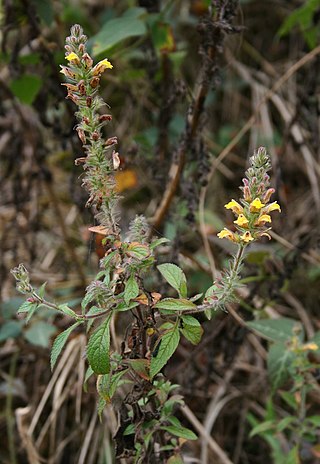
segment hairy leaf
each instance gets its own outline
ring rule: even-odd
[[[200,342],[203,332],[203,330],[198,320],[195,318],[191,316],[182,316],[181,319],[181,325],[180,330],[183,335],[193,344],[196,345]]]
[[[184,272],[177,265],[170,263],[166,263],[158,266],[157,267],[160,272],[168,283],[180,294],[178,296],[187,297],[187,289],[186,278]]]
[[[162,368],[168,361],[175,351],[179,343],[180,339],[179,329],[177,325],[175,325],[172,330],[168,331],[159,337],[157,344],[152,354],[152,357],[150,365],[150,378],[152,379]]]
[[[62,350],[65,345],[68,338],[71,333],[76,327],[82,323],[83,322],[76,322],[71,326],[61,333],[56,337],[52,346],[51,352],[50,363],[51,369],[52,371],[60,354]]]
[[[110,314],[105,321],[94,331],[89,340],[87,348],[87,355],[88,361],[93,371],[97,374],[105,374],[109,373],[110,369],[110,361],[109,357],[110,343],[110,331],[109,326],[111,318]]]
[[[256,331],[261,336],[269,340],[276,342],[284,342],[290,339],[294,334],[294,332],[299,334],[301,341],[303,338],[303,329],[301,323],[293,319],[285,318],[281,318],[277,319],[267,319],[256,321],[247,322],[247,326]]]
[[[273,388],[276,389],[280,387],[286,381],[289,376],[289,367],[294,359],[294,354],[290,351],[287,348],[284,344],[273,344],[269,350],[267,363],[268,367],[268,372]]]
[[[173,435],[189,440],[197,440],[198,437],[190,430],[184,427],[178,427],[171,425],[169,426],[162,426],[161,429],[164,430],[165,430]]]
[[[125,303],[128,305],[130,301],[131,300],[135,298],[139,295],[139,287],[137,282],[133,274],[132,273],[130,277],[127,281],[125,286],[124,297]]]
[[[166,298],[164,299],[159,301],[154,307],[158,309],[162,309],[176,311],[192,310],[196,310],[197,306],[189,300],[185,299],[182,299]]]

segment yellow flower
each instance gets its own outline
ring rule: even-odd
[[[266,206],[265,211],[266,212],[268,213],[272,211],[276,211],[275,210],[280,212],[281,214],[281,209],[279,204],[278,204],[277,201],[273,202]]]
[[[249,222],[247,218],[242,214],[239,214],[239,217],[233,222],[236,224],[240,226],[245,227],[247,226]]]
[[[106,69],[112,69],[113,67],[113,65],[107,60],[109,59],[104,59],[95,65],[95,66],[92,70],[93,75],[95,75],[102,74],[105,70]]]
[[[242,235],[240,236],[241,240],[247,243],[254,240],[254,239],[249,231],[246,232]]]
[[[250,204],[250,212],[259,212],[261,208],[263,208],[265,206],[264,202],[263,204],[259,198],[255,198]]]
[[[303,345],[302,348],[303,351],[309,351],[307,350],[315,351],[319,349],[319,347],[316,343],[310,342],[308,343]]]
[[[220,239],[227,238],[227,239],[232,241],[235,242],[237,241],[235,234],[226,228],[225,227],[222,231],[217,234],[217,235]]]
[[[227,209],[231,209],[233,213],[237,214],[238,215],[242,213],[243,213],[243,209],[241,205],[239,203],[232,199],[233,200],[223,206]]]
[[[68,61],[73,61],[77,63],[78,64],[80,62],[79,57],[75,54],[77,53],[72,52],[65,57]]]
[[[255,223],[256,226],[264,225],[267,222],[271,223],[271,218],[270,216],[266,214],[262,214]]]

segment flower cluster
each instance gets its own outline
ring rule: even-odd
[[[117,143],[117,137],[103,139],[102,128],[112,119],[111,115],[101,113],[101,108],[106,105],[98,94],[98,90],[102,73],[107,69],[113,69],[112,65],[106,58],[93,66],[93,60],[86,50],[87,37],[83,33],[83,29],[78,25],[71,27],[71,35],[66,40],[66,58],[69,66],[61,66],[61,72],[66,78],[68,82],[63,84],[67,88],[68,94],[66,98],[71,99],[78,107],[77,118],[79,122],[76,129],[87,156],[76,159],[75,163],[83,165],[86,174],[83,180],[83,184],[90,194],[87,206],[94,208],[98,220],[106,229],[110,235],[117,236],[119,231],[115,219],[115,207],[118,199],[115,187],[114,172],[119,168],[120,162],[119,154],[113,149]]]
[[[234,220],[236,231],[234,232],[226,228],[217,234],[219,238],[226,238],[231,241],[241,245],[245,245],[264,236],[271,238],[268,232],[270,230],[271,218],[270,213],[273,211],[281,211],[279,204],[275,201],[270,203],[270,198],[274,192],[274,188],[269,188],[270,182],[270,178],[267,173],[271,167],[268,155],[267,154],[265,148],[261,147],[250,159],[250,167],[246,172],[246,176],[243,180],[244,187],[240,187],[243,192],[243,198],[241,198],[239,203],[233,199],[225,205],[225,209],[230,209],[236,216],[236,220]]]

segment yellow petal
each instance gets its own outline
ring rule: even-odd
[[[249,222],[247,218],[242,214],[240,214],[237,220],[234,221],[234,223],[240,226],[244,226],[243,227],[247,226]]]
[[[97,64],[92,70],[93,75],[97,75],[102,74],[105,70],[106,69],[112,69],[113,67],[113,66],[109,61],[108,59],[104,59],[98,63]]]
[[[265,206],[265,204],[261,202],[260,198],[255,198],[250,204],[250,211],[252,212],[256,212],[261,211],[259,210]]]
[[[265,208],[266,212],[267,212],[276,211],[274,210],[281,212],[281,209],[279,204],[276,201],[270,204]]]
[[[217,234],[217,236],[221,239],[226,238],[232,241],[236,241],[236,239],[235,234],[226,228],[225,227],[222,231]]]
[[[315,351],[319,349],[319,347],[316,343],[310,342],[311,343],[304,344],[302,347],[303,351],[312,350],[310,351]]]
[[[227,209],[231,209],[233,213],[237,214],[238,215],[242,213],[243,211],[243,209],[241,205],[233,199],[230,202],[223,206]]]
[[[241,240],[247,243],[254,240],[254,239],[249,231],[245,232],[241,237],[240,235]]]
[[[271,218],[270,216],[266,214],[262,214],[255,223],[255,225],[259,226],[265,224],[267,222],[271,223]]]
[[[78,55],[77,57],[76,53],[72,52],[65,57],[68,61],[74,61],[78,62],[80,61]]]

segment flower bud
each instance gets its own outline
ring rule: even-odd
[[[89,95],[86,99],[86,101],[87,107],[91,107],[92,103],[92,97],[90,96]]]
[[[105,143],[105,146],[109,146],[117,144],[118,140],[117,142],[117,137],[110,137],[112,138],[108,138]]]
[[[93,89],[97,88],[100,82],[100,81],[99,77],[93,77],[90,81],[90,85]]]
[[[263,198],[264,203],[268,203],[269,202],[272,195],[275,191],[275,189],[271,188],[270,187],[264,195]]]
[[[79,138],[84,145],[86,142],[86,138],[85,133],[82,128],[78,127],[77,126],[76,130],[78,134]]]
[[[82,60],[83,60],[87,68],[91,68],[93,64],[93,60],[92,59],[88,53],[84,53],[83,57],[82,55]]]
[[[78,97],[73,94],[74,93],[68,92],[66,99],[70,99],[72,101],[76,104],[78,104],[78,99],[79,101]]]
[[[82,94],[82,96],[86,94],[85,84],[83,80],[81,80],[80,82],[79,80],[78,87],[78,89],[81,96]]]
[[[90,121],[88,117],[84,116],[83,119],[82,119],[85,124],[88,125],[90,124]]]
[[[67,77],[73,79],[76,77],[76,74],[69,68],[65,66],[60,65],[61,69],[60,72],[66,76]]]
[[[91,136],[94,141],[96,141],[100,139],[100,134],[96,131],[95,130],[92,134],[92,136]]]
[[[104,114],[104,115],[99,116],[99,122],[107,121],[111,121],[112,120],[112,116],[108,114]]]

